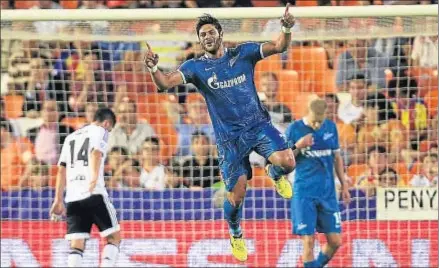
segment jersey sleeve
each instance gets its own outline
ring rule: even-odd
[[[58,162],[58,166],[61,166],[66,167],[68,160],[68,145],[69,147],[67,140],[65,140],[67,141],[63,144],[60,156]]]
[[[193,83],[195,80],[195,63],[193,60],[189,60],[185,62],[178,68],[177,72],[178,71],[182,77],[183,81],[183,84]]]
[[[92,137],[90,140],[90,144],[91,150],[97,150],[103,153],[106,153],[108,148],[108,143],[109,135],[108,131],[101,127],[97,127],[96,134],[92,136]]]
[[[262,49],[262,43],[249,42],[240,45],[239,53],[240,53],[244,54],[241,56],[252,61],[255,63],[264,58],[264,57]]]

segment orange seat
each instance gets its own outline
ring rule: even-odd
[[[436,87],[436,90],[429,90],[425,96],[424,95],[424,100],[426,104],[428,112],[429,115],[433,117],[436,116],[436,115],[438,111],[438,90]]]
[[[350,165],[347,169],[347,175],[351,178],[353,186],[354,185],[357,183],[357,178],[363,174],[368,170],[368,168],[367,164],[352,164],[354,165]]]
[[[327,82],[322,82],[328,74],[330,74],[335,77],[329,69],[328,67],[327,56],[324,48],[320,47],[294,47],[289,50],[289,54],[287,64],[287,69],[296,71],[299,73],[299,77],[301,81],[301,86],[304,91],[315,92],[327,92],[327,89],[323,87]]]
[[[163,143],[163,146],[161,146],[161,155],[164,159],[168,159],[176,152],[178,144],[178,138],[177,133],[174,126],[169,118],[168,118],[166,110],[163,103],[170,101],[170,95],[164,94],[155,93],[151,93],[146,95],[138,96],[137,108],[138,118],[142,120],[146,120],[153,128],[160,139]]]
[[[274,183],[272,179],[266,175],[264,168],[260,167],[253,167],[253,176],[252,180],[248,181],[248,185],[251,187],[258,188],[265,188],[270,187],[270,188],[274,186]]]
[[[24,102],[24,97],[19,95],[5,95],[3,97],[5,105],[5,114],[6,118],[17,118],[22,116],[23,115],[22,111],[22,107]]]
[[[61,6],[65,9],[77,9],[78,7],[78,0],[61,0],[60,3]]]
[[[19,1],[14,1],[14,5],[16,9],[28,9],[33,7],[39,4],[36,1],[32,0],[29,1],[25,0],[21,0]]]
[[[263,72],[270,72],[279,71],[283,68],[282,65],[281,55],[280,54],[276,54],[268,57],[258,62],[255,67],[255,74],[258,75]]]
[[[418,86],[418,95],[422,97],[430,91],[432,90],[437,91],[438,89],[438,73],[437,69],[433,68],[417,67],[411,67],[408,72],[409,76],[410,76],[416,79]]]
[[[87,124],[86,118],[82,117],[66,117],[62,119],[61,123],[67,126],[71,127],[76,130],[80,128],[86,124]]]
[[[252,3],[254,7],[278,7],[279,5],[279,1],[267,0],[252,0]]]
[[[399,184],[401,186],[407,186],[409,183],[412,177],[417,174],[421,171],[421,165],[417,162],[411,167],[410,171],[408,168],[406,164],[404,163],[397,163],[393,165],[393,167],[399,176],[401,180]]]
[[[318,6],[318,1],[314,0],[296,0],[296,6],[300,7],[311,6]]]
[[[56,181],[58,169],[58,167],[57,165],[53,165],[49,167],[49,186],[52,187],[56,187]]]

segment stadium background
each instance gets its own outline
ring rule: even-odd
[[[204,102],[190,85],[172,89],[170,94],[158,94],[141,60],[147,41],[160,56],[160,67],[167,71],[175,68],[184,60],[201,55],[193,28],[194,20],[156,20],[134,21],[127,17],[123,20],[31,21],[9,21],[2,18],[4,9],[52,9],[53,14],[64,14],[61,9],[120,9],[131,8],[131,12],[152,9],[159,15],[161,8],[182,8],[180,13],[173,9],[169,16],[189,14],[189,7],[255,7],[282,7],[286,1],[2,1],[1,90],[1,266],[65,266],[68,245],[64,239],[65,224],[49,222],[48,212],[54,195],[57,153],[65,135],[87,123],[99,105],[108,105],[113,108],[122,124],[112,134],[106,174],[109,189],[121,222],[123,241],[119,266],[238,266],[229,253],[226,227],[221,206],[224,194],[218,171],[213,135]],[[283,131],[292,120],[301,118],[306,113],[306,102],[317,95],[329,102],[328,117],[336,121],[341,137],[341,145],[353,199],[349,206],[341,204],[344,245],[329,266],[438,266],[437,205],[438,148],[437,85],[437,12],[435,16],[400,16],[344,18],[299,17],[289,52],[263,60],[256,67],[256,86],[277,127]],[[245,265],[265,267],[300,266],[301,244],[299,238],[291,235],[289,203],[276,196],[272,183],[263,172],[264,161],[252,154],[254,178],[250,183],[244,210],[244,228],[251,256]],[[237,18],[222,20],[227,47],[246,40],[264,41],[273,39],[279,32],[278,19]],[[291,1],[295,6],[352,6],[376,5],[374,12],[391,4],[437,4],[437,1],[297,1]],[[96,232],[86,247],[85,264],[97,266],[101,244]],[[350,56],[360,57],[366,49],[371,56],[364,65],[356,65]],[[326,7],[325,13],[337,10]]]

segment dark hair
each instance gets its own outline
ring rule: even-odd
[[[209,14],[203,14],[202,16],[198,18],[198,21],[196,26],[197,36],[199,36],[199,31],[201,28],[203,26],[207,24],[211,24],[217,29],[219,33],[222,33],[222,27],[218,20],[214,17]]]
[[[438,154],[434,153],[429,154],[425,155],[423,160],[423,162],[425,158],[430,157],[438,159]]]
[[[366,107],[378,108],[378,121],[380,122],[385,121],[391,119],[396,119],[397,117],[391,105],[391,104],[382,93],[371,93],[367,94]]]
[[[124,147],[117,146],[112,148],[111,147],[110,154],[116,152],[120,153],[125,156],[129,156],[127,155],[129,154],[127,149]]]
[[[348,82],[350,82],[354,80],[359,80],[363,81],[366,85],[366,86],[370,86],[370,83],[368,79],[366,79],[365,75],[361,73],[358,73],[352,76],[348,79]]]
[[[192,142],[197,138],[204,138],[208,140],[210,143],[210,140],[206,133],[202,131],[194,131],[196,132],[192,133],[191,138],[191,142]]]
[[[13,129],[11,124],[9,123],[11,122],[5,121],[1,121],[0,128],[4,128],[7,132],[12,133],[13,133]]]
[[[324,98],[327,98],[332,100],[337,104],[341,103],[340,102],[339,99],[337,95],[332,93],[328,93],[326,94],[325,94]]]
[[[368,152],[368,156],[369,155],[374,152],[377,152],[382,154],[387,152],[386,148],[382,146],[373,146],[369,148],[367,154]]]
[[[378,175],[380,176],[388,172],[392,173],[397,176],[398,176],[398,174],[393,168],[389,167],[390,168],[386,168],[380,172],[379,173]]]
[[[145,142],[149,142],[154,144],[158,146],[160,145],[160,143],[159,138],[155,137],[148,137],[143,141]]]
[[[413,97],[413,96],[418,94],[418,86],[416,80],[412,78],[408,77],[402,77],[398,78],[395,78],[389,81],[388,84],[388,92],[390,97],[395,98],[396,96],[397,89],[399,89],[401,95],[404,95],[409,97]]]
[[[99,108],[96,112],[94,116],[94,121],[101,122],[108,120],[112,122],[113,126],[116,124],[116,117],[113,111],[110,109],[106,107],[102,107],[104,108]]]

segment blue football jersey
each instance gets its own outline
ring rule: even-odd
[[[215,133],[217,142],[224,142],[234,138],[244,131],[253,127],[259,124],[269,122],[270,118],[268,113],[259,100],[254,82],[254,68],[256,63],[263,58],[262,45],[258,43],[245,43],[231,49],[227,49],[222,57],[217,59],[213,59],[203,56],[198,59],[192,59],[183,63],[178,70],[180,72],[185,83],[190,83],[194,84],[205,98]]]
[[[314,144],[310,148],[302,149],[296,159],[296,165],[294,177],[294,188],[295,194],[316,197],[331,197],[335,195],[334,170],[334,152],[339,151],[339,142],[337,129],[335,123],[329,119],[325,119],[318,130],[314,130],[305,124],[304,119],[293,122],[287,129],[286,134],[289,143],[294,144],[301,138],[307,134],[312,133],[314,140]]]

